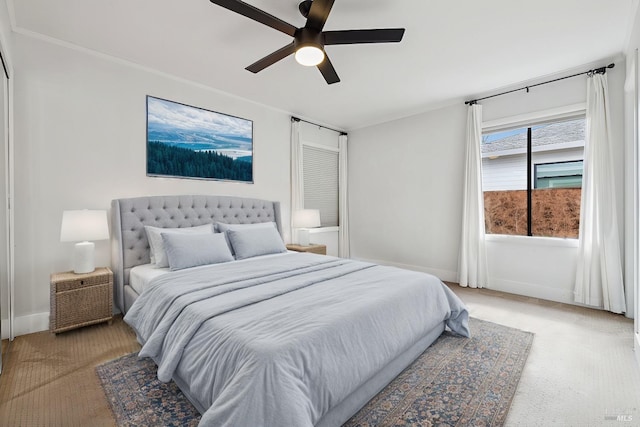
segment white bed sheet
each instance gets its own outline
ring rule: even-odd
[[[141,294],[147,286],[153,279],[169,272],[169,268],[160,268],[153,264],[144,264],[133,267],[130,272],[129,285],[139,294]]]

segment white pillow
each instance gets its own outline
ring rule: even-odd
[[[235,256],[238,260],[261,255],[286,252],[286,248],[280,235],[275,228],[253,228],[255,229],[237,230],[229,230],[225,233],[228,237],[235,252]]]
[[[199,226],[180,228],[163,228],[148,226],[144,227],[147,234],[148,241],[150,246],[150,251],[151,263],[156,265],[158,267],[168,267],[169,265],[161,234],[162,233],[187,234],[204,234],[209,233],[213,234],[214,231],[213,224],[207,224]]]
[[[277,230],[276,222],[267,222],[247,224],[232,224],[216,222],[215,225],[215,229],[220,232],[225,233],[227,241],[232,252],[234,254],[234,249],[230,242],[228,237],[226,233],[229,230],[244,230],[259,229],[272,228]]]
[[[234,260],[225,238],[223,234],[219,233],[193,234],[161,233],[168,260],[170,270],[176,270],[203,265],[213,264],[232,261]]]

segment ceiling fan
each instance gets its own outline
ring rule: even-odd
[[[380,43],[401,42],[405,28],[381,29],[371,29],[328,31],[322,31],[335,0],[304,0],[299,5],[300,12],[307,20],[304,27],[298,28],[249,4],[239,0],[209,0],[213,3],[261,23],[284,33],[294,38],[293,42],[281,48],[245,68],[254,73],[258,72],[294,53],[297,61],[303,65],[310,66],[317,66],[328,84],[338,83],[340,79],[324,50],[324,46],[331,45],[373,43]]]

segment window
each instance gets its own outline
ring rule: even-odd
[[[498,129],[484,133],[481,150],[482,154],[483,180],[485,211],[485,229],[487,234],[501,234],[531,236],[578,238],[584,147],[585,121],[584,116],[567,119],[533,123],[525,126]]]
[[[339,226],[339,150],[328,147],[323,147],[303,143],[302,146],[304,193],[304,209],[317,209],[320,211],[321,227]]]
[[[535,174],[534,188],[580,188],[582,183],[583,161],[574,161],[536,164],[534,172]]]

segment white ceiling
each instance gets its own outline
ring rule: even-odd
[[[538,77],[552,74],[616,56],[623,52],[630,32],[638,0],[542,0],[528,1],[506,0],[336,0],[326,25],[325,30],[402,27],[407,29],[402,43],[328,46],[326,50],[342,81],[328,86],[317,69],[299,66],[291,56],[255,75],[247,71],[245,67],[290,42],[291,38],[275,30],[203,0],[7,0],[14,31],[26,34],[38,34],[90,49],[199,83],[324,124],[348,130],[408,115]],[[298,0],[248,0],[251,4],[296,26],[303,26],[305,21],[297,9]]]

